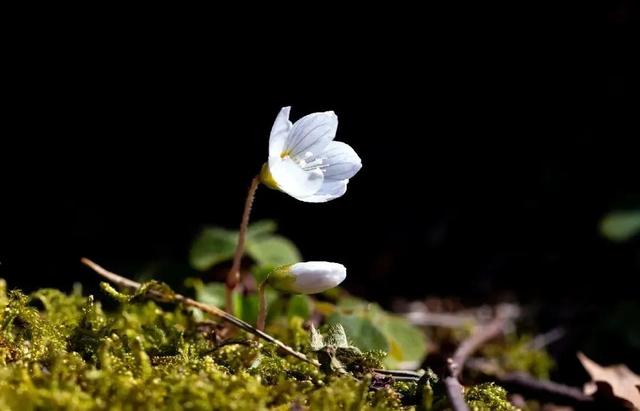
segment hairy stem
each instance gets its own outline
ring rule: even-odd
[[[234,314],[233,292],[240,280],[240,266],[242,257],[244,253],[246,235],[251,211],[256,192],[260,182],[260,177],[257,176],[252,179],[246,199],[239,232],[238,241],[236,247],[232,266],[227,275],[225,294],[225,306],[227,313]]]

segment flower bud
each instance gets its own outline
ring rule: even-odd
[[[283,266],[276,269],[268,276],[267,283],[274,288],[281,291],[303,294],[313,294],[322,292],[337,286],[346,278],[346,269],[342,264],[323,261],[313,261],[309,262],[304,262]]]

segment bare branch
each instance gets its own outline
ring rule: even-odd
[[[444,381],[448,398],[454,411],[470,411],[464,399],[463,388],[460,383],[459,378],[465,365],[466,360],[484,343],[500,335],[503,331],[507,322],[507,317],[499,314],[493,321],[486,326],[482,327],[459,345],[452,357],[448,359],[447,374]]]
[[[526,373],[508,373],[510,374],[500,375],[493,377],[502,385],[508,389],[516,391],[524,395],[529,395],[539,399],[551,401],[561,404],[572,404],[589,403],[593,402],[593,398],[583,393],[581,389],[569,386],[551,381],[539,380]]]

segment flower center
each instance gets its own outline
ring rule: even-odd
[[[313,153],[309,151],[304,154],[303,159],[297,156],[293,156],[290,150],[286,150],[281,153],[280,157],[283,159],[290,158],[301,168],[305,171],[310,171],[316,169],[321,170],[327,165],[324,165],[324,159],[319,157],[315,159]]]

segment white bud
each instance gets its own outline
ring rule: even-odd
[[[313,294],[322,292],[337,286],[346,278],[346,269],[342,264],[323,261],[313,261],[311,262],[304,262],[282,267],[273,271],[267,280],[271,286],[282,291],[304,294]]]

